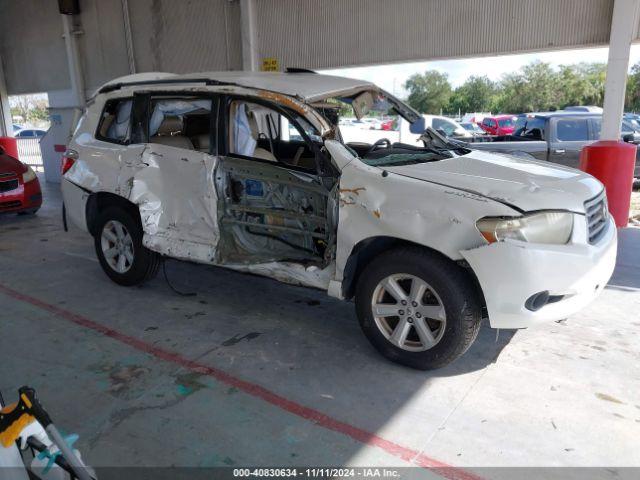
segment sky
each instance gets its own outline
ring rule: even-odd
[[[523,66],[536,60],[547,62],[556,67],[563,64],[574,64],[584,62],[607,62],[608,48],[598,48],[544,52],[451,60],[444,60],[384,65],[378,66],[324,70],[323,73],[371,81],[389,92],[401,97],[406,96],[402,85],[412,74],[419,73],[432,69],[448,74],[449,80],[454,88],[462,84],[471,75],[481,76],[485,75],[494,80],[499,80],[502,75],[519,70]],[[640,45],[632,45],[630,56],[630,66],[640,61]]]

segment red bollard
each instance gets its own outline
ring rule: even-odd
[[[19,158],[18,154],[17,141],[14,137],[0,137],[0,145],[8,155],[13,157],[17,159]]]
[[[580,169],[594,176],[604,184],[606,191],[609,209],[618,227],[626,227],[628,223],[632,188],[637,148],[635,145],[619,141],[608,141],[600,140],[584,147],[580,154]]]

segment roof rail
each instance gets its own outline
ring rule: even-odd
[[[202,83],[208,86],[229,85],[235,85],[234,83],[224,82],[206,78],[172,78],[168,79],[164,79],[140,81],[128,82],[120,82],[104,86],[97,92],[100,94],[118,90],[124,87],[143,85],[153,85],[193,83]]]

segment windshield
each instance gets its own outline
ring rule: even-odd
[[[512,127],[515,125],[514,121],[512,117],[508,117],[510,118],[506,118],[498,120],[498,124],[499,126],[504,128],[507,127]]]

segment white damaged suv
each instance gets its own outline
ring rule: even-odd
[[[536,323],[563,319],[585,306],[601,292],[613,272],[616,254],[616,229],[608,212],[603,184],[585,173],[556,165],[470,149],[427,128],[416,111],[371,83],[304,72],[280,73],[222,72],[182,75],[150,73],[119,78],[102,86],[91,100],[64,157],[62,188],[67,219],[94,236],[96,253],[106,274],[120,285],[135,285],[153,277],[163,256],[216,265],[327,291],[333,298],[354,299],[360,324],[371,343],[388,359],[419,369],[440,368],[463,354],[475,339],[484,316],[493,328],[523,328]],[[343,143],[338,125],[341,116],[359,117],[396,114],[412,124],[413,132],[424,132],[419,144],[393,143],[384,137],[373,143]]]

